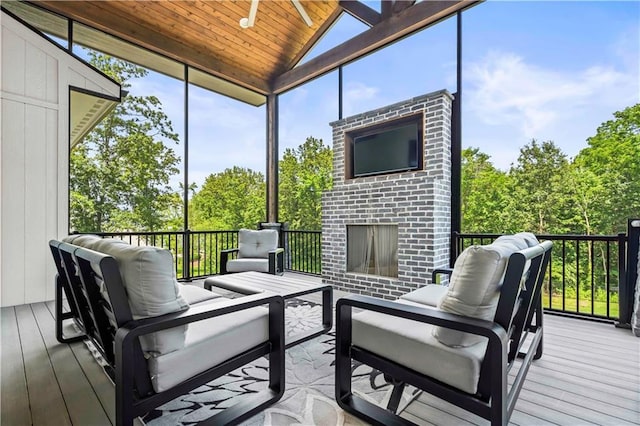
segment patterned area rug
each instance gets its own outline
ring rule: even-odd
[[[359,425],[366,424],[340,409],[334,399],[334,384],[335,334],[331,332],[286,350],[286,392],[279,402],[243,423],[245,425],[319,425],[326,426]],[[148,426],[191,425],[203,420],[223,409],[233,405],[241,398],[267,388],[267,361],[263,358],[251,364],[196,389],[191,392],[164,405],[146,415],[143,420]],[[381,374],[364,365],[354,365],[353,389],[363,397],[379,404],[386,404],[393,388],[384,381]],[[287,304],[285,317],[287,334],[293,334],[321,324],[321,306],[293,298]]]

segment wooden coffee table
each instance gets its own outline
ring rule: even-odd
[[[329,285],[315,284],[305,280],[288,276],[273,275],[259,272],[244,272],[212,276],[204,280],[204,288],[210,290],[214,287],[247,295],[269,291],[281,295],[285,300],[322,291],[322,323],[320,327],[308,330],[288,338],[285,347],[287,348],[300,343],[327,332],[332,328],[333,320],[332,304],[333,296],[333,288]]]

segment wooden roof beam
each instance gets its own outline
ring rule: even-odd
[[[193,46],[186,45],[172,38],[168,35],[113,14],[105,13],[100,7],[108,7],[108,2],[88,2],[84,4],[69,1],[48,0],[36,2],[37,4],[49,10],[70,18],[78,22],[100,30],[108,34],[167,57],[194,67],[235,84],[264,95],[269,93],[267,82],[235,66],[226,64],[218,58],[214,57],[208,52],[203,51]]]
[[[392,10],[392,14],[397,14],[401,12],[405,9],[415,4],[416,0],[395,0],[393,1]]]
[[[321,24],[320,28],[316,31],[308,42],[304,46],[295,56],[288,65],[287,70],[292,68],[297,65],[299,61],[303,59],[306,54],[314,47],[325,34],[334,24],[341,14],[343,10],[338,6],[327,19]]]
[[[381,14],[383,18],[384,19],[385,19],[389,18],[392,14],[392,12],[393,0],[382,0],[380,1],[381,5]]]
[[[382,15],[362,2],[355,0],[341,0],[338,5],[347,13],[367,25],[371,27],[377,25],[382,19]]]
[[[333,70],[338,67],[383,47],[414,32],[437,22],[463,9],[479,3],[480,1],[457,0],[453,1],[439,1],[433,0],[418,3],[383,21],[366,31],[314,58],[303,64],[284,73],[275,79],[272,84],[272,92],[278,94],[293,88]]]

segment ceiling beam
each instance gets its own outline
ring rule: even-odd
[[[206,52],[195,47],[184,44],[158,31],[127,19],[104,11],[101,6],[108,7],[108,3],[45,0],[37,2],[37,5],[114,36],[164,56],[194,67],[218,77],[264,95],[270,93],[267,83],[243,70],[227,64],[213,56],[210,52]]]
[[[355,0],[341,0],[338,5],[347,13],[367,25],[371,27],[377,25],[382,19],[381,14],[376,11],[365,4],[359,1]]]
[[[393,0],[382,0],[380,1],[381,5],[381,14],[383,19],[385,19],[389,18],[392,14],[392,12]]]
[[[385,20],[368,30],[297,67],[285,72],[274,80],[272,86],[273,93],[282,93],[328,72],[338,67],[374,51],[401,38],[451,15],[460,10],[479,3],[479,1],[460,0],[452,1],[434,1],[420,2]]]
[[[323,22],[318,30],[314,32],[313,36],[311,38],[295,56],[290,62],[285,70],[291,69],[298,64],[299,61],[303,59],[305,55],[309,52],[324,35],[334,24],[341,14],[342,12],[341,8],[337,7],[327,19]]]
[[[395,0],[393,1],[392,10],[392,14],[397,14],[401,12],[405,9],[415,4],[416,0]]]

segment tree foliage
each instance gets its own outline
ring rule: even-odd
[[[495,168],[489,161],[490,157],[482,152],[477,148],[468,148],[462,151],[462,186],[461,191],[462,209],[465,221],[464,226],[465,232],[484,232],[488,229],[501,229],[505,230],[510,228],[509,223],[511,218],[508,213],[509,197],[507,174]]]
[[[550,233],[552,229],[556,232],[562,229],[562,206],[565,200],[566,186],[566,176],[569,164],[565,154],[551,141],[545,141],[540,144],[534,139],[531,143],[521,148],[517,163],[510,169],[510,192],[511,200],[517,202],[513,206],[518,215],[517,222],[520,228],[539,234]]]
[[[266,198],[266,188],[264,174],[245,168],[235,166],[218,173],[212,174],[207,177],[201,189],[192,198],[190,205],[190,227],[194,230],[229,230],[243,228],[255,228],[257,223],[265,220]]]
[[[194,230],[214,230],[237,229],[244,227],[253,228],[266,219],[266,184],[263,174],[245,168],[235,167],[209,176],[200,190],[195,193],[190,203],[190,227]],[[288,223],[290,229],[317,230],[321,229],[321,196],[323,191],[331,188],[332,178],[332,150],[324,145],[321,140],[310,137],[296,149],[287,149],[279,163],[279,190],[280,220]]]
[[[170,177],[178,173],[179,158],[167,144],[178,142],[178,136],[173,130],[170,120],[163,111],[160,101],[155,96],[140,96],[126,95],[120,104],[73,149],[70,155],[70,221],[72,229],[83,232],[138,230],[162,230],[178,206],[175,194],[169,186]],[[147,74],[146,70],[130,63],[100,53],[92,52],[89,59],[92,64],[122,84],[123,88],[130,88],[130,80],[143,77]]]
[[[640,216],[640,103],[614,114],[614,119],[603,123],[597,130],[596,134],[588,139],[588,147],[582,150],[576,158],[575,163],[577,167],[588,172],[584,186],[590,185],[590,191],[593,202],[593,227],[603,233],[615,233],[624,231],[626,222],[622,219]]]
[[[462,157],[462,207],[464,232],[503,233],[526,230],[538,233],[562,234],[566,233],[610,235],[625,231],[627,219],[640,216],[640,118],[640,103],[614,114],[614,119],[603,123],[592,137],[588,138],[588,145],[571,162],[552,140],[538,143],[535,139],[521,149],[517,161],[507,173],[494,168],[490,161],[490,157],[476,148],[465,148]]]
[[[280,209],[279,214],[280,220],[288,223],[291,229],[312,230],[321,230],[321,200],[322,192],[332,188],[332,169],[333,153],[331,148],[324,146],[322,140],[311,137],[308,137],[304,143],[295,149],[286,149],[279,165],[279,203]]]

